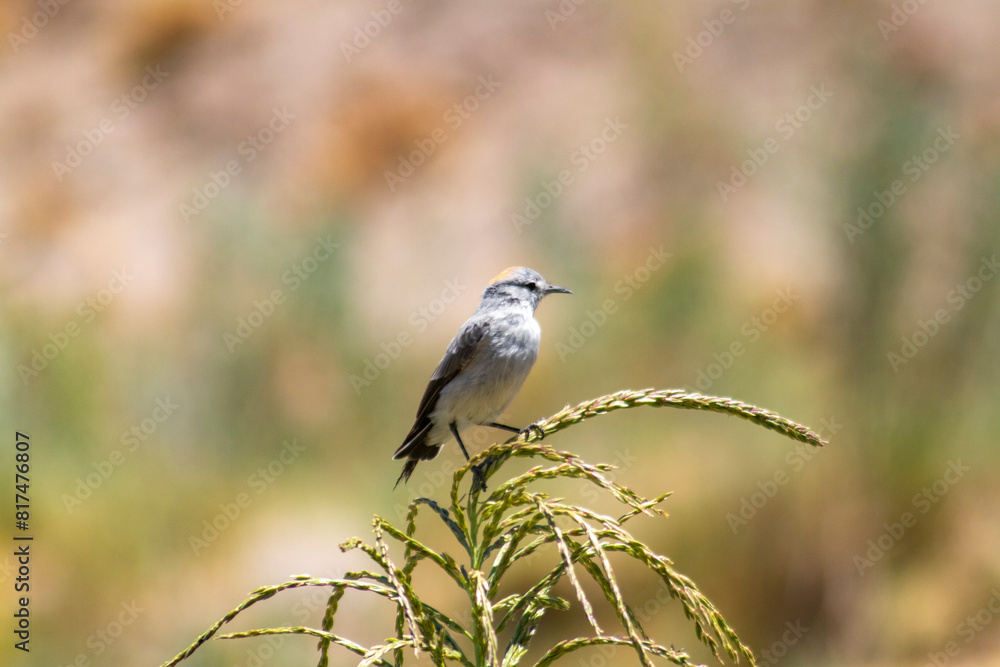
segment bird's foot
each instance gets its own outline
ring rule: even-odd
[[[530,438],[532,431],[536,432],[539,440],[544,439],[545,433],[543,429],[539,424],[539,422],[535,422],[530,424],[526,427],[520,431],[519,435],[528,435]]]
[[[472,467],[473,479],[472,485],[470,491],[472,493],[484,492],[487,490],[486,483],[486,477],[485,472],[490,460],[487,460],[480,464]]]

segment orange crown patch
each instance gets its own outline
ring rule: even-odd
[[[498,274],[491,280],[491,284],[494,284],[511,276],[514,272],[525,267],[515,266],[514,267],[510,267],[504,270]]]

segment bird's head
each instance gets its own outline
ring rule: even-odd
[[[483,293],[483,301],[496,300],[508,302],[514,301],[528,305],[534,310],[544,296],[554,293],[560,293],[573,294],[570,290],[566,288],[548,284],[544,278],[537,272],[527,267],[510,267],[494,277]]]

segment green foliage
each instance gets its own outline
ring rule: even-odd
[[[591,417],[619,409],[646,406],[708,410],[732,414],[816,447],[825,444],[815,433],[774,413],[737,401],[674,390],[650,390],[617,392],[561,411],[511,440],[486,449],[454,474],[448,508],[426,497],[411,502],[403,531],[377,515],[373,521],[374,545],[353,537],[341,545],[342,551],[361,549],[374,563],[375,571],[350,572],[338,579],[321,579],[304,575],[275,586],[260,588],[163,667],[170,667],[184,660],[246,608],[290,588],[325,586],[332,590],[320,629],[297,627],[270,628],[220,635],[219,640],[275,634],[301,634],[319,637],[319,667],[328,666],[330,646],[336,644],[360,656],[360,666],[400,667],[409,651],[428,654],[435,665],[457,663],[467,667],[519,665],[546,612],[569,610],[573,603],[554,594],[554,587],[565,577],[593,629],[593,636],[560,641],[546,651],[534,666],[544,667],[581,648],[606,645],[631,645],[640,664],[649,667],[654,655],[676,665],[690,665],[688,655],[651,639],[624,598],[607,553],[623,553],[659,577],[693,624],[698,638],[720,659],[723,652],[736,664],[742,659],[755,666],[754,657],[712,603],[685,576],[675,571],[672,562],[633,537],[623,526],[638,515],[666,515],[657,507],[670,493],[647,499],[603,475],[613,466],[588,464],[570,453],[556,450],[539,440]],[[365,647],[332,632],[341,596],[350,589],[383,596],[397,606],[395,634],[377,646]],[[468,596],[471,614],[464,624],[430,605],[412,586],[414,570],[424,561],[439,568]],[[597,486],[624,506],[622,515],[616,519],[535,491],[538,481],[572,477]],[[527,560],[552,545],[556,563],[529,590],[497,599],[500,583],[513,564]],[[460,547],[461,563],[443,549],[436,549],[416,539],[417,518],[424,507],[448,526]],[[608,635],[600,625],[579,578],[586,574],[596,585],[614,613],[622,636]],[[502,483],[486,496],[485,483],[512,457],[537,458],[547,462]],[[403,546],[403,560],[398,564],[391,558],[387,539]],[[472,481],[464,484],[468,472],[473,471]]]

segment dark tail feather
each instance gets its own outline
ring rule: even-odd
[[[433,458],[433,456],[428,457],[418,454],[425,446],[426,437],[430,430],[432,425],[429,419],[418,420],[411,429],[404,442],[393,454],[393,459],[397,460],[405,457],[422,459],[427,458]]]
[[[398,485],[402,481],[405,483],[409,479],[418,463],[420,459],[408,459],[404,465],[403,469],[393,488],[394,491]]]
[[[432,425],[429,419],[420,420],[415,424],[403,445],[399,446],[392,458],[396,460],[406,457],[407,458],[402,471],[393,489],[395,489],[401,481],[405,483],[410,477],[419,461],[432,459],[436,457],[441,449],[441,444],[429,445],[426,441]]]
[[[405,463],[402,471],[393,488],[395,489],[402,480],[405,483],[409,479],[420,460],[429,460],[435,458],[439,453],[441,449],[441,445],[428,445],[421,443],[410,449],[408,458]]]

